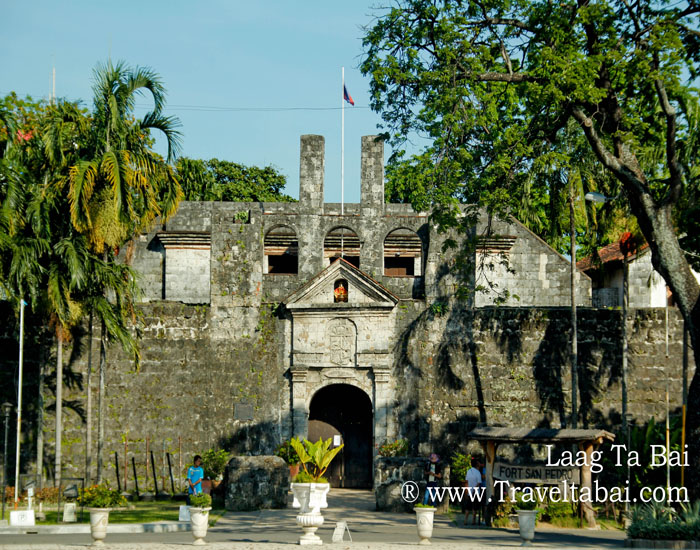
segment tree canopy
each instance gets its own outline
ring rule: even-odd
[[[183,189],[185,200],[194,201],[230,201],[253,202],[287,202],[295,200],[282,192],[286,184],[286,177],[270,165],[263,168],[255,166],[247,166],[232,162],[215,159],[205,160],[183,158],[178,159],[177,166],[177,174]]]
[[[397,149],[415,135],[429,144],[411,158],[397,154],[389,161],[393,187],[407,190],[405,196],[419,208],[433,207],[433,218],[441,227],[471,227],[474,218],[457,216],[456,204],[461,201],[486,206],[493,211],[516,213],[528,204],[549,204],[570,177],[581,181],[584,191],[599,191],[626,204],[651,248],[653,264],[667,282],[686,321],[695,350],[700,342],[700,288],[678,239],[678,227],[696,228],[688,214],[697,205],[697,128],[698,92],[694,86],[700,70],[699,4],[694,0],[643,2],[615,0],[549,2],[544,0],[399,0],[365,31],[362,71],[371,77],[372,107],[381,113],[389,138]],[[693,470],[700,473],[700,375],[696,373],[689,390],[689,424]],[[691,246],[696,234],[688,233],[683,244]]]

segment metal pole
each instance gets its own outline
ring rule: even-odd
[[[4,521],[5,515],[5,489],[7,477],[7,456],[8,434],[8,423],[12,407],[12,404],[5,402],[2,406],[2,410],[4,418],[4,443],[3,456],[2,479],[2,483],[1,487],[2,493],[2,518]]]
[[[146,438],[146,452],[145,473],[145,479],[144,481],[145,485],[145,489],[148,493],[148,487],[149,465],[149,447],[150,439],[148,435]]]
[[[124,460],[124,492],[128,492],[128,486],[127,488],[128,482],[128,433],[124,439],[124,454],[125,452]]]
[[[134,484],[136,497],[138,498],[140,494],[138,484],[137,471],[135,463],[135,458],[132,454],[132,468],[134,476]]]
[[[622,401],[623,432],[626,434],[629,428],[627,415],[628,405],[627,384],[628,386],[628,349],[627,326],[629,292],[628,271],[628,265],[627,254],[625,251],[623,262],[623,293],[622,316],[622,379],[621,383]]]
[[[154,484],[154,494],[157,495],[159,491],[158,490],[157,478],[155,460],[153,455],[153,451],[151,449],[150,453],[151,463],[151,467],[153,476]]]
[[[22,390],[23,368],[23,345],[24,323],[24,308],[26,304],[25,300],[20,300],[20,324],[19,347],[19,366],[18,389],[17,422],[16,445],[15,478],[14,503],[16,509],[18,505],[19,495],[18,491],[20,464],[20,447],[21,425]]]
[[[687,399],[687,393],[688,389],[687,384],[688,360],[688,332],[686,326],[685,319],[683,325],[683,346],[682,369],[682,426],[681,451],[685,452],[686,436],[686,421]],[[686,466],[682,465],[681,468],[681,487],[685,486],[684,470]],[[684,460],[681,464],[685,464]]]
[[[669,393],[669,381],[667,376],[666,381],[666,408],[665,431],[666,468],[666,483],[667,505],[671,506],[670,495],[670,462],[669,458],[670,454],[670,422],[669,418],[670,414]]]
[[[341,96],[341,215],[344,215],[344,115],[345,95],[344,72],[344,67],[342,67],[341,72],[342,85]]]
[[[114,453],[115,469],[115,471],[117,483],[117,488],[120,493],[122,490],[119,470],[118,453],[116,450]]]
[[[175,495],[175,491],[174,480],[172,472],[172,467],[170,454],[168,451],[167,456],[167,458],[169,473],[171,484],[171,486],[172,494]]]
[[[569,198],[570,208],[570,216],[571,266],[570,270],[571,302],[571,323],[572,327],[571,346],[571,389],[572,393],[571,402],[571,424],[572,428],[577,428],[577,410],[578,406],[577,391],[578,386],[577,375],[577,315],[576,292],[576,238],[573,182],[570,180]]]
[[[627,441],[627,449],[630,449],[630,434],[628,413],[627,392],[627,355],[628,351],[627,330],[627,315],[629,294],[628,281],[628,272],[627,253],[624,251],[623,260],[623,293],[622,316],[622,372],[621,389],[623,429],[623,435]],[[626,498],[625,505],[625,515],[626,521],[629,521],[629,503]],[[629,483],[630,471],[630,466],[628,460],[628,475],[627,479]]]

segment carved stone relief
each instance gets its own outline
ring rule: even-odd
[[[342,366],[354,365],[355,361],[356,347],[356,326],[349,320],[342,317],[331,320],[326,331],[330,361],[333,365]]]

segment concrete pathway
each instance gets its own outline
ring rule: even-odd
[[[334,489],[328,497],[329,508],[324,511],[325,524],[316,532],[325,543],[339,549],[404,550],[419,543],[413,514],[375,512],[372,492]],[[254,512],[228,512],[209,530],[207,538],[211,550],[242,550],[246,549],[281,550],[297,544],[301,531],[295,523],[296,510],[290,508],[282,510],[266,510]],[[517,530],[476,528],[466,529],[453,523],[448,516],[436,516],[432,545],[443,550],[508,549],[520,547],[521,543]],[[609,531],[537,529],[533,548],[611,549],[624,547],[624,532]],[[116,527],[111,525],[103,548],[117,550],[147,549],[152,550],[175,550],[191,544],[193,539],[189,532],[170,532],[164,533],[144,532],[136,534],[118,533]],[[84,548],[92,542],[88,533],[14,535],[0,531],[0,550],[63,550]],[[331,543],[333,529],[338,520],[347,521],[352,542],[348,541],[347,533],[343,543]]]

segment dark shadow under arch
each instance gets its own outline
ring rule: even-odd
[[[373,483],[372,464],[373,452],[373,416],[371,400],[365,392],[354,386],[347,384],[332,384],[317,391],[311,400],[309,414],[308,440],[317,441],[320,436],[325,439],[339,434],[345,446],[334,461],[326,476],[333,487],[358,488],[371,488]]]

